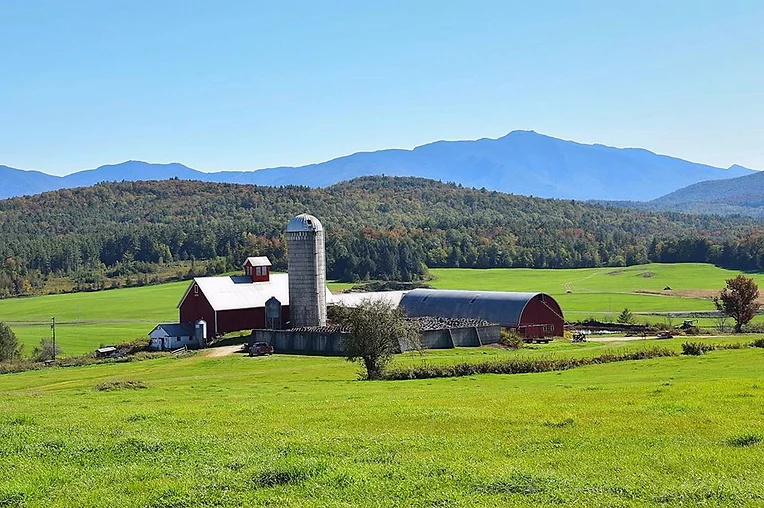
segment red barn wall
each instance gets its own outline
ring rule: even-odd
[[[257,328],[263,328],[265,325],[265,312],[263,307],[258,308],[236,309],[229,310],[218,311],[217,316],[217,333],[221,334]]]
[[[564,321],[562,317],[562,312],[556,301],[547,295],[537,295],[528,302],[523,311],[520,319],[519,332],[526,337],[563,336],[564,332]],[[543,296],[544,300],[540,300]]]
[[[207,323],[208,334],[208,338],[215,334],[214,325],[214,310],[200,289],[196,295],[193,286],[188,292],[185,299],[181,302],[179,314],[179,322],[194,322],[200,319],[204,319]]]
[[[215,312],[207,299],[200,289],[196,295],[192,286],[180,306],[179,315],[179,322],[194,322],[202,318],[207,322],[208,334],[209,338],[216,335],[238,331],[265,328],[265,307],[226,310],[217,312],[217,326],[216,328]],[[290,318],[289,306],[282,306],[282,326],[287,324]]]

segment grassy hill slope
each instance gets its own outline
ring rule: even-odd
[[[0,376],[0,448],[2,455],[0,506],[380,506],[689,506],[760,506],[764,501],[764,452],[761,408],[764,404],[764,389],[761,382],[762,350],[716,351],[703,357],[678,357],[587,367],[564,372],[395,382],[355,382],[355,367],[340,359],[281,355],[254,359],[243,357],[164,359]],[[517,353],[485,349],[428,353],[427,362],[446,361],[451,355],[480,358]],[[97,390],[102,383],[126,380],[138,381],[146,388],[131,390]],[[573,353],[582,351],[578,345],[567,345]],[[678,340],[661,343],[678,348]],[[397,361],[423,361],[405,356]]]

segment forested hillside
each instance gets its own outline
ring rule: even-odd
[[[374,279],[415,280],[426,276],[427,267],[574,267],[619,266],[651,262],[712,262],[729,268],[762,269],[764,262],[760,224],[752,219],[675,215],[592,205],[578,202],[533,198],[466,188],[418,178],[366,177],[322,189],[291,186],[279,188],[181,181],[111,183],[0,201],[0,260],[0,295],[27,294],[49,274],[76,277],[84,288],[108,288],[108,277],[116,273],[144,273],[170,260],[211,259],[209,274],[238,268],[246,255],[269,255],[278,269],[286,267],[284,229],[291,216],[307,211],[319,217],[326,227],[329,277],[347,280]]]

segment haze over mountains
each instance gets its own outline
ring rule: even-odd
[[[642,149],[587,145],[546,136],[532,131],[514,131],[501,138],[470,141],[439,141],[409,150],[394,149],[357,153],[325,162],[299,167],[281,167],[249,171],[204,173],[180,164],[155,164],[133,161],[78,172],[62,177],[0,166],[0,198],[37,193],[55,189],[88,186],[103,181],[163,180],[174,177],[182,179],[277,186],[290,184],[321,187],[365,175],[415,176],[459,183],[467,186],[533,196],[585,200],[649,201],[695,183],[751,175],[751,170],[735,165],[725,169],[691,162]]]

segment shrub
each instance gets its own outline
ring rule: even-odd
[[[426,379],[430,378],[455,377],[489,373],[500,374],[515,374],[566,370],[582,366],[632,360],[637,360],[671,356],[676,356],[675,352],[665,348],[653,348],[644,350],[607,353],[599,356],[578,358],[515,358],[503,360],[474,363],[463,363],[448,365],[419,365],[408,368],[391,369],[385,372],[380,379],[391,380]]]
[[[682,344],[682,355],[689,355],[698,356],[714,350],[717,348],[713,345],[709,344],[698,343],[692,342],[686,342]]]
[[[745,333],[764,333],[764,323],[747,323],[741,330]]]
[[[742,435],[733,437],[727,440],[727,445],[735,447],[748,447],[753,446],[759,444],[763,439],[759,436],[751,433],[747,433]]]
[[[99,391],[134,390],[149,388],[144,382],[135,380],[112,380],[110,381],[105,381],[97,384],[95,389]]]
[[[751,347],[764,348],[764,338],[760,338],[755,340],[751,343]]]
[[[515,332],[509,331],[502,329],[500,332],[500,344],[506,347],[513,349],[518,349],[523,347],[524,343],[523,337]]]

